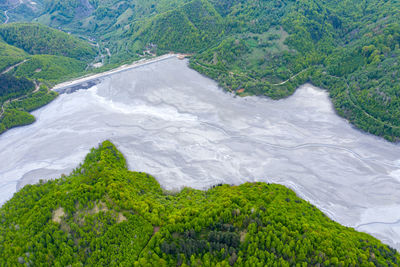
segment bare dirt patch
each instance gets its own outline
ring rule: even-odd
[[[52,220],[57,223],[61,223],[62,219],[65,215],[64,209],[61,207],[60,207],[54,211],[53,214]]]
[[[153,229],[153,235],[159,231],[160,229],[160,227],[158,226],[154,226]]]
[[[118,214],[117,223],[120,223],[127,220],[127,219],[120,211]]]
[[[240,242],[242,242],[242,244],[245,240],[247,233],[246,231],[241,231],[240,234]]]

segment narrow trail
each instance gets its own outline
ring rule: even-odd
[[[139,252],[137,256],[136,261],[138,260],[140,256],[143,252],[148,246],[150,242],[153,238],[156,233],[158,232],[160,227],[156,226],[158,227],[153,226],[153,233],[151,237],[150,237],[146,243],[142,248],[140,252]],[[158,228],[157,230],[155,229]]]
[[[3,24],[7,24],[9,20],[9,16],[7,15],[8,11],[10,11],[15,9],[20,6],[23,2],[23,0],[19,0],[19,3],[15,6],[5,11],[4,10],[4,14],[6,18],[6,19],[3,23]]]
[[[10,101],[11,100],[8,100],[4,102],[1,108],[0,116],[0,120],[1,119],[5,111],[5,110],[4,106],[8,104]]]
[[[106,51],[108,56],[111,57],[111,54],[109,48],[105,48]]]
[[[36,79],[34,82],[35,86],[35,89],[32,93],[32,94],[38,92],[40,88],[41,83],[37,83]]]
[[[4,105],[7,101],[2,105],[0,113],[0,118],[1,118],[4,112]]]
[[[271,84],[269,85],[276,86],[277,86],[285,84],[295,78],[299,75],[308,70],[310,68],[305,68],[307,69],[304,69],[298,73],[292,76],[286,80],[282,82],[273,84]],[[238,76],[245,77],[251,80],[258,82],[260,80],[258,80],[243,73],[237,73],[229,72],[229,74]],[[200,66],[203,68],[210,70],[215,70],[207,66],[205,66],[197,62],[195,62],[193,63]]]
[[[299,75],[303,73],[304,72],[310,68],[305,68],[307,69],[304,69],[298,73],[292,76],[288,79],[280,83],[274,84],[270,84],[276,86],[282,85],[290,81],[295,78]]]
[[[85,71],[89,71],[87,70],[91,67],[94,67],[95,65],[100,63],[101,64],[100,67],[105,65],[105,56],[102,54],[100,46],[98,42],[97,42],[94,44],[90,43],[95,47],[96,47],[98,51],[98,55],[94,58],[92,62],[87,64]],[[86,38],[89,42],[93,42],[91,40],[86,37],[83,38]],[[101,62],[98,62],[99,58]]]
[[[27,96],[25,95],[14,99],[10,99],[4,102],[2,106],[1,105],[0,118],[4,115],[5,110],[4,106],[11,102],[16,101],[17,101],[23,97]],[[1,73],[1,74],[5,74],[7,73],[16,67],[26,62],[27,60],[26,58],[25,60],[7,68],[6,70]],[[40,87],[40,83],[39,86],[36,81],[34,81],[35,85],[35,90],[31,93],[34,93],[38,91]]]
[[[3,24],[7,24],[9,20],[9,18],[7,14],[8,10],[6,11],[4,11],[4,16],[5,14],[6,19],[3,23]]]
[[[362,106],[355,102],[358,102],[352,99],[354,98],[353,95],[351,93],[350,87],[348,82],[346,81],[345,80],[346,88],[346,94],[349,101],[351,105],[358,109],[366,116],[378,122],[388,126],[392,128],[400,128],[400,126],[396,126],[391,124],[391,123],[381,121],[380,119],[375,117],[367,112]],[[340,79],[340,77],[335,76],[327,74],[325,75],[328,76],[332,78],[335,78]]]
[[[27,59],[24,60],[14,65],[9,67],[0,74],[5,74],[7,73],[16,67],[17,67],[22,64],[26,62],[27,61],[29,60]]]
[[[349,90],[349,86],[347,83],[347,86],[346,93],[350,102],[353,106],[357,108],[362,112],[364,113],[364,115],[376,121],[385,125],[387,125],[392,128],[400,128],[400,126],[396,126],[391,124],[392,123],[384,122],[368,113],[368,112],[359,105],[354,102],[352,98],[351,91]]]
[[[76,34],[76,36],[81,37],[81,38],[86,40],[89,44],[97,49],[97,54],[91,62],[86,65],[85,71],[88,71],[88,69],[98,63],[102,63],[101,64],[102,67],[104,64],[104,60],[105,56],[102,54],[100,45],[96,40],[85,35],[80,34]],[[101,62],[97,62],[100,58]]]
[[[18,101],[26,97],[30,94],[33,94],[39,91],[41,83],[37,83],[37,81],[34,81],[35,87],[34,91],[31,92],[25,95],[18,97],[19,98],[10,99],[4,102],[2,106],[1,105],[0,118],[1,119],[5,111],[5,106],[13,102]]]

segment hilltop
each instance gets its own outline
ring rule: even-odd
[[[302,266],[312,265],[329,266],[398,266],[400,255],[394,250],[369,235],[341,225],[331,220],[315,207],[296,196],[294,192],[280,185],[261,183],[246,183],[239,186],[219,185],[205,191],[185,188],[179,192],[170,192],[163,190],[155,179],[148,174],[128,171],[123,155],[107,140],[87,155],[85,161],[68,176],[34,185],[27,185],[0,208],[0,265],[28,264],[45,266],[90,265],[178,266],[182,265],[203,266],[255,265]]]
[[[0,133],[13,127],[32,123],[36,120],[29,112],[42,106],[48,103],[56,97],[56,93],[47,89],[49,87],[60,81],[83,74],[89,62],[94,59],[97,53],[94,47],[87,42],[63,32],[43,25],[32,23],[14,23],[10,24],[0,25],[0,104],[1,108],[0,113]]]

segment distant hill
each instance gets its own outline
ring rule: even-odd
[[[65,79],[75,77],[83,74],[87,66],[95,57],[98,54],[94,47],[85,41],[63,32],[46,26],[32,23],[11,23],[13,24],[0,25],[0,79],[1,83],[0,90],[0,134],[10,128],[31,123],[35,121],[34,117],[27,113],[46,104],[55,98],[57,94],[49,91],[47,87]]]
[[[0,26],[0,37],[7,43],[23,50],[32,55],[43,54],[63,56],[85,61],[93,59],[96,54],[95,49],[87,42],[63,32],[43,25],[32,23],[13,23]]]
[[[134,24],[131,30],[133,40],[145,45],[152,43],[157,44],[158,51],[167,52],[171,51],[180,52],[196,52],[208,46],[212,43],[223,36],[224,26],[222,18],[212,5],[206,1],[200,0],[194,0],[182,6],[177,9],[160,14],[153,17],[149,20],[142,23]],[[139,50],[134,52],[142,52]],[[141,46],[135,46],[140,48]]]
[[[0,71],[3,71],[8,67],[18,63],[21,62],[28,57],[28,53],[14,46],[10,45],[6,43],[0,38]]]
[[[85,161],[71,175],[35,185],[27,185],[0,208],[0,265],[11,266],[22,264],[38,266],[98,265],[107,266],[302,266],[399,266],[400,254],[367,234],[342,226],[328,218],[313,206],[297,197],[294,192],[280,185],[260,183],[248,183],[238,186],[220,185],[206,191],[202,191],[186,188],[179,192],[164,191],[153,177],[147,174],[127,171],[124,156],[108,140],[87,155]]]

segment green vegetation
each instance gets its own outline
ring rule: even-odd
[[[22,126],[30,124],[34,122],[35,120],[34,116],[26,112],[20,110],[14,109],[6,109],[2,115],[2,117],[0,120],[0,133],[17,126]]]
[[[9,45],[6,43],[0,38],[0,72],[3,72],[8,67],[16,64],[23,61],[28,55],[25,51],[16,47]]]
[[[171,51],[180,52],[195,52],[209,45],[215,39],[223,35],[223,22],[221,17],[211,4],[206,1],[199,0],[197,1],[192,1],[179,8],[156,16],[150,20],[143,23],[134,24],[131,30],[134,42],[140,42],[143,44],[156,43],[159,52],[167,52]],[[138,53],[142,51],[134,51]]]
[[[74,59],[61,56],[43,55],[36,55],[29,57],[29,60],[25,63],[19,66],[15,71],[15,75],[19,77],[26,77],[40,81],[44,81],[51,82],[55,83],[61,79],[65,79],[68,77],[75,77],[79,74],[82,74],[85,70],[86,65],[84,62]]]
[[[66,33],[39,24],[31,23],[19,23],[15,24],[8,24],[0,26],[0,35],[6,43],[7,43],[23,50],[30,54],[36,55],[39,54],[45,54],[63,56],[86,61],[91,60],[96,54],[96,50],[86,42],[76,38],[72,38]]]
[[[25,78],[21,78],[19,79],[14,77],[10,75],[0,75],[0,103],[1,103],[9,99],[9,98],[13,98],[21,96],[25,94],[34,89],[34,85],[32,82]]]
[[[18,263],[39,266],[95,265],[116,266],[231,266],[307,266],[311,265],[330,266],[399,266],[400,255],[394,250],[368,235],[340,225],[328,218],[313,206],[297,197],[294,192],[280,185],[260,183],[248,183],[238,186],[220,185],[206,191],[201,191],[187,188],[175,193],[164,191],[153,177],[147,174],[127,171],[125,158],[108,140],[93,150],[87,155],[83,164],[74,170],[70,176],[26,186],[0,208],[0,265],[13,266]]]
[[[228,12],[226,20],[235,22],[234,27],[226,30],[230,32],[229,36],[214,47],[197,54],[191,61],[191,66],[198,71],[218,81],[222,87],[243,95],[251,94],[264,95],[277,99],[291,95],[299,84],[309,81],[328,90],[338,113],[362,129],[392,141],[400,140],[399,114],[400,74],[398,70],[400,61],[400,4],[395,1],[372,1],[368,2],[353,0],[333,4],[328,1],[286,1],[278,3],[270,1],[248,1],[248,5],[238,4],[231,7],[232,12]]]
[[[218,81],[223,88],[241,95],[264,95],[275,99],[290,96],[300,84],[309,81],[328,90],[338,114],[348,119],[359,128],[392,141],[400,141],[400,3],[394,0],[348,1],[306,0],[296,1],[246,0],[134,0],[130,1],[110,0],[37,0],[35,9],[25,3],[8,13],[15,21],[35,21],[78,34],[81,38],[35,23],[14,23],[0,26],[0,133],[15,126],[32,123],[35,119],[29,112],[53,100],[58,95],[47,88],[55,83],[84,74],[92,62],[107,62],[103,69],[151,54],[162,54],[170,51],[193,53],[189,66]],[[158,266],[176,265],[209,266],[247,265],[288,266],[399,266],[400,256],[396,251],[368,235],[340,225],[332,221],[314,207],[283,186],[260,183],[248,183],[238,186],[221,185],[204,192],[187,188],[175,193],[162,190],[154,178],[146,174],[128,171],[123,157],[110,142],[105,142],[97,149],[90,152],[84,163],[69,176],[35,185],[27,185],[0,209],[0,266],[23,264],[44,266],[117,265]]]
[[[28,95],[32,94],[35,88],[34,83],[25,78],[17,78],[13,76],[5,74],[6,75],[0,75],[0,134],[7,130],[16,126],[25,125],[29,124],[34,122],[34,117],[28,113],[26,111],[24,107],[14,108],[8,108],[9,104],[14,104],[14,102],[19,101],[25,98],[29,99]],[[38,101],[34,101],[35,103]]]
[[[57,93],[53,91],[49,91],[47,87],[45,85],[41,85],[37,90],[28,95],[23,97],[16,101],[12,101],[9,103],[9,107],[13,109],[24,110],[22,111],[30,112],[36,109],[45,105],[53,100],[57,95]]]
[[[52,101],[58,94],[49,90],[44,84],[37,89],[33,82],[25,78],[17,78],[8,74],[5,74],[0,76],[0,133],[2,133],[8,129],[18,126],[30,124],[34,122],[35,118],[30,114],[28,112],[32,111]]]
[[[1,107],[0,114],[0,134],[6,130],[17,126],[30,124],[35,121],[34,117],[28,113],[52,101],[58,95],[48,90],[48,86],[51,86],[61,81],[79,76],[83,74],[90,60],[93,60],[96,53],[93,47],[86,42],[62,32],[42,25],[22,23],[15,23],[0,26],[0,72],[0,103]]]

